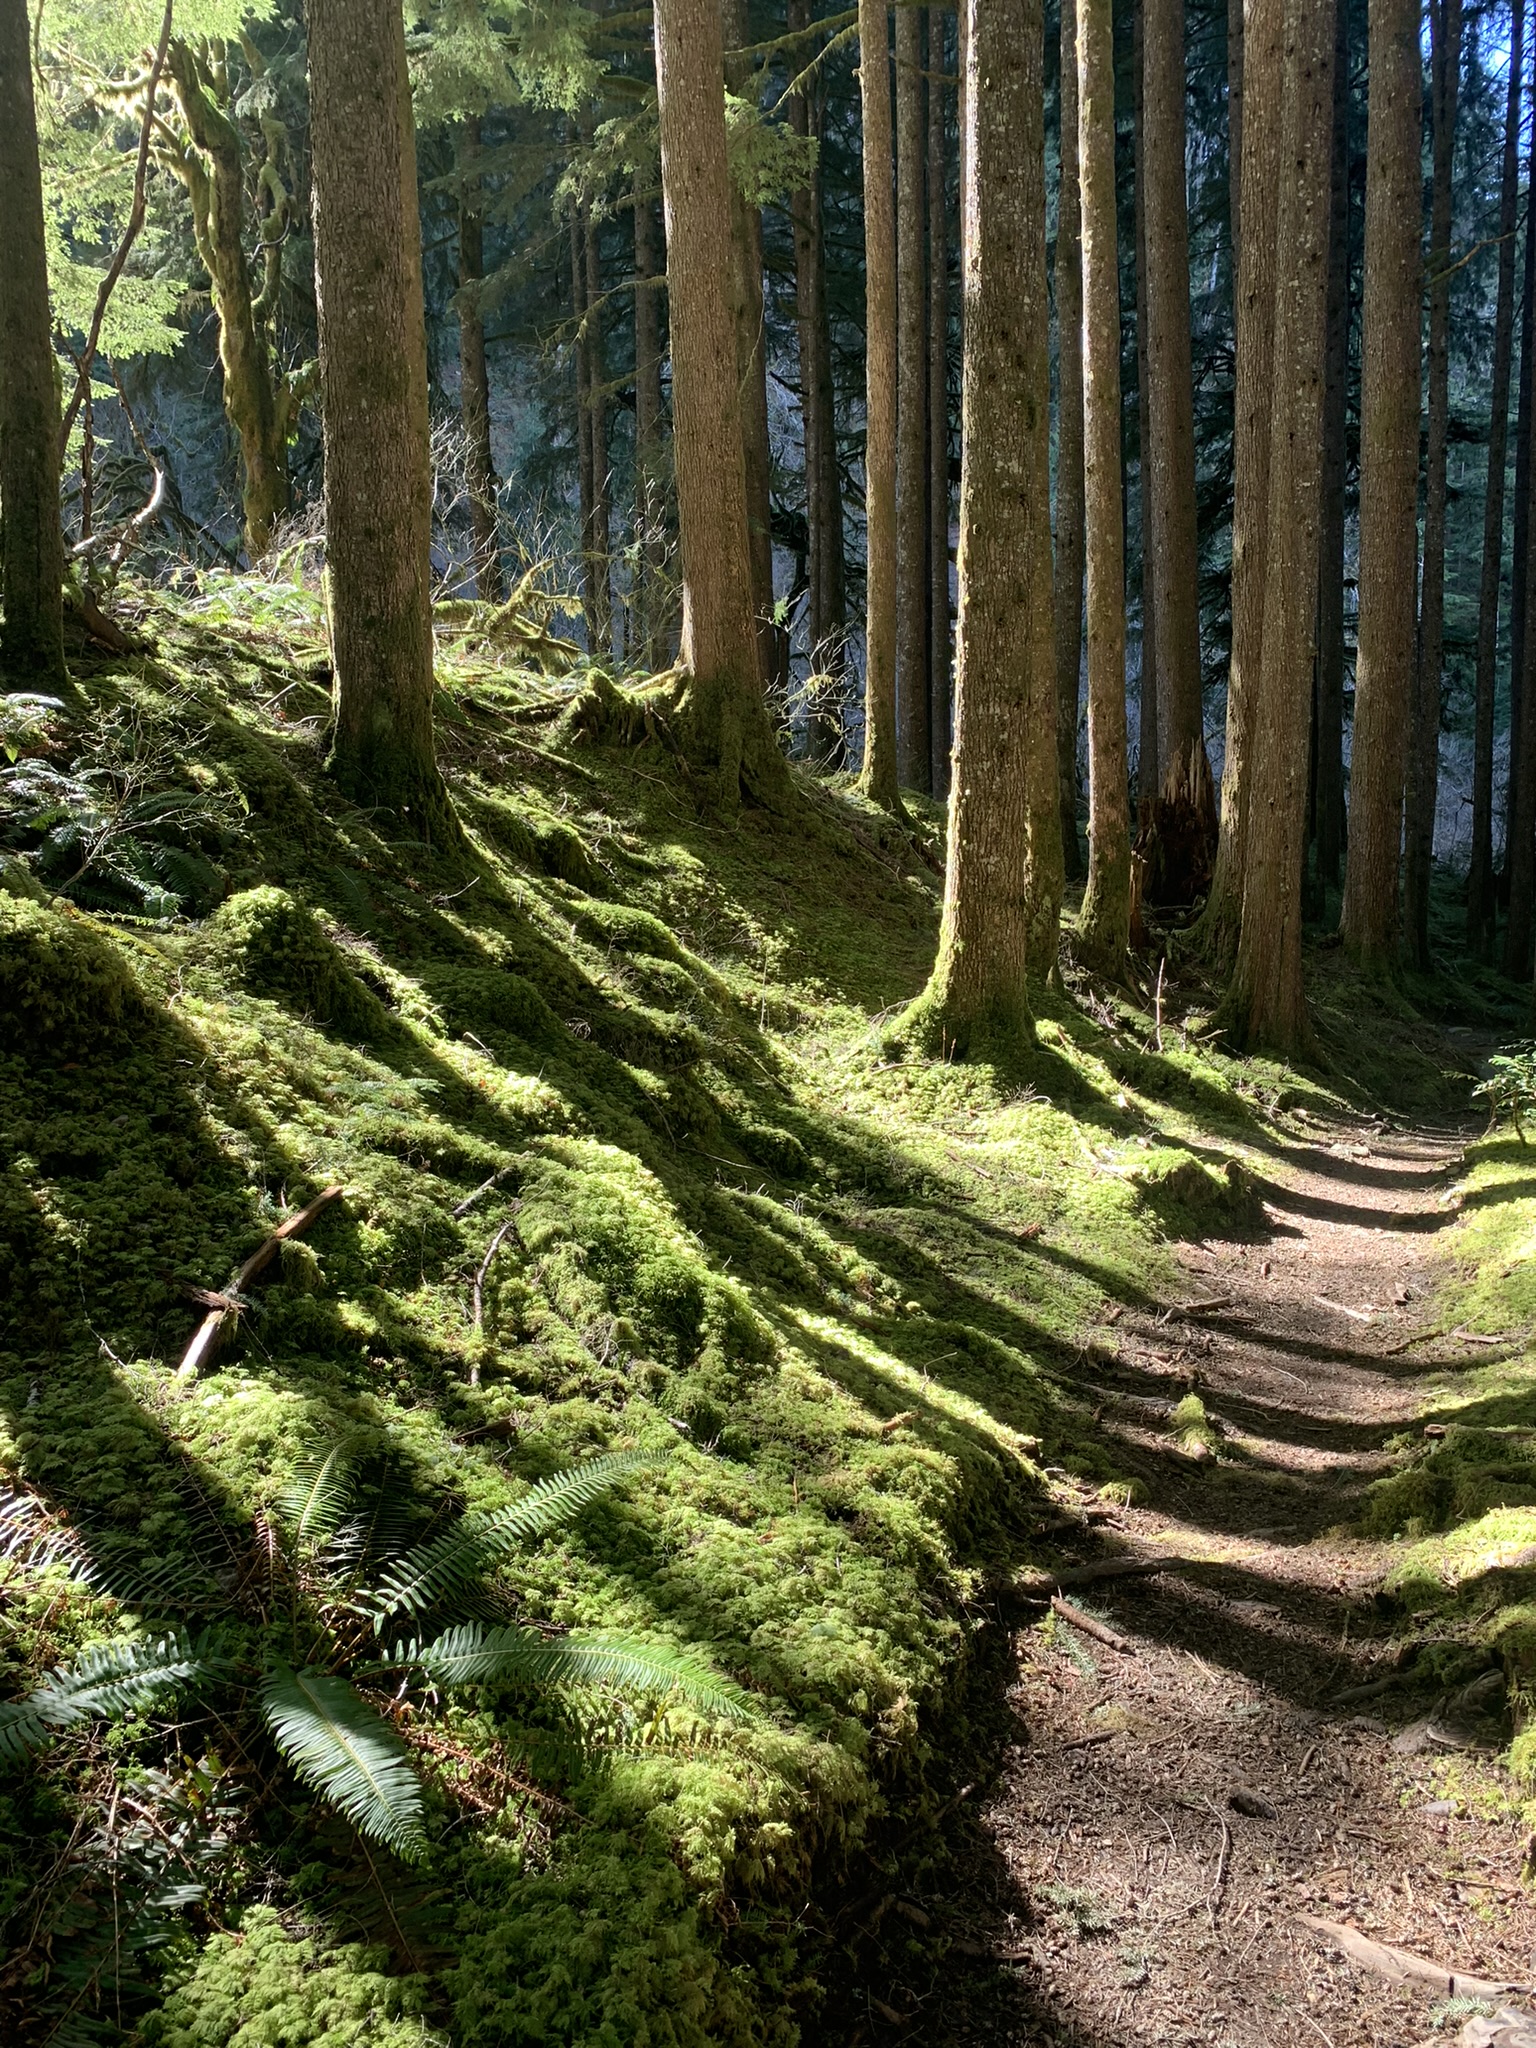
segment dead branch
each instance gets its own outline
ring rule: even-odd
[[[344,1193],[344,1187],[338,1183],[327,1188],[277,1228],[242,1264],[232,1288],[220,1299],[235,1304],[209,1308],[186,1350],[178,1368],[179,1377],[193,1377],[212,1360],[231,1322],[240,1314],[240,1297],[244,1296],[250,1283],[273,1260],[285,1242],[303,1234],[325,1208]]]
[[[1354,1927],[1299,1913],[1296,1919],[1336,1945],[1355,1963],[1394,1982],[1421,1981],[1432,1985],[1444,1997],[1497,2001],[1513,1992],[1529,1992],[1530,1986],[1503,1981],[1491,1981],[1449,1970],[1415,1954],[1370,1939]]]
[[[1119,1652],[1128,1653],[1133,1648],[1129,1640],[1078,1607],[1070,1601],[1058,1595],[1051,1599],[1051,1609],[1063,1620],[1090,1637]]]

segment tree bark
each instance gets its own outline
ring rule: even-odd
[[[679,706],[679,723],[693,766],[707,777],[706,798],[728,811],[745,795],[772,809],[786,808],[792,791],[762,696],[753,612],[745,473],[737,393],[736,342],[731,295],[730,181],[724,115],[724,71],[719,0],[659,0],[654,12],[672,362],[673,438],[683,582],[682,662],[689,679]]]
[[[401,10],[389,0],[311,0],[308,11],[314,223],[325,468],[327,570],[335,683],[335,721],[330,768],[354,802],[390,811],[419,838],[449,828],[450,812],[434,758],[430,543],[431,479],[416,166]]]
[[[931,788],[931,733],[928,657],[928,509],[926,208],[923,97],[922,13],[906,4],[895,11],[895,49],[897,264],[897,627],[896,660],[900,781],[923,792]]]
[[[1039,938],[1033,821],[1042,802],[1056,825],[1056,760],[1052,734],[1037,714],[1055,701],[1050,593],[1049,385],[1045,260],[1042,80],[1043,26],[1039,0],[964,0],[968,16],[965,54],[963,455],[960,512],[959,678],[944,907],[937,959],[927,988],[907,1015],[907,1032],[922,1043],[963,1054],[1033,1034],[1026,971]]]
[[[1500,242],[1476,653],[1471,857],[1468,882],[1467,936],[1469,949],[1479,958],[1491,958],[1495,927],[1495,901],[1492,836],[1494,723],[1499,603],[1503,549],[1508,420],[1513,340],[1515,253],[1518,201],[1518,146],[1522,112],[1524,0],[1512,0],[1509,69],[1499,217]]]
[[[1184,0],[1145,0],[1144,65],[1149,404],[1152,427],[1152,548],[1158,642],[1159,754],[1165,785],[1195,750],[1203,751],[1186,171]]]
[[[479,294],[484,274],[482,206],[478,166],[481,143],[480,117],[469,116],[461,129],[459,234],[460,288],[457,304],[460,339],[461,411],[467,446],[467,481],[477,596],[488,603],[500,603],[506,593],[501,568],[497,506],[497,482],[492,451],[488,377],[483,319]]]
[[[929,272],[928,277],[929,568],[930,788],[939,797],[948,795],[951,722],[950,477],[949,470],[949,386],[948,382],[949,296],[947,199],[947,114],[944,85],[946,9],[928,8],[929,74],[927,155]]]
[[[1240,933],[1233,973],[1221,1013],[1234,1042],[1295,1055],[1312,1039],[1303,990],[1301,934],[1312,688],[1316,646],[1322,468],[1322,425],[1332,177],[1330,138],[1333,124],[1334,0],[1286,0],[1280,179],[1275,261],[1274,412],[1269,451],[1270,504],[1266,530],[1262,643],[1265,685],[1257,700]],[[1245,110],[1253,127],[1259,118],[1257,89]],[[1247,239],[1256,240],[1261,228],[1250,212]]]
[[[1055,274],[1058,351],[1058,418],[1054,580],[1054,607],[1059,795],[1065,873],[1075,880],[1082,872],[1077,832],[1077,739],[1083,642],[1084,556],[1084,354],[1078,122],[1077,29],[1075,0],[1061,0],[1060,57],[1060,169]]]
[[[612,657],[614,619],[611,548],[612,478],[608,439],[609,412],[599,239],[588,204],[582,204],[582,240],[585,269],[585,329],[588,357],[588,398],[587,427],[591,448],[592,478],[592,522],[590,543],[599,658],[606,661]]]
[[[1077,0],[1076,69],[1080,145],[1084,359],[1083,369],[1089,764],[1089,859],[1087,888],[1079,923],[1079,946],[1085,958],[1109,976],[1120,973],[1128,946],[1130,925],[1130,845],[1125,678],[1124,548],[1120,382],[1120,311],[1115,149],[1113,0]]]
[[[1159,746],[1159,655],[1156,612],[1156,580],[1153,567],[1153,499],[1155,491],[1154,428],[1150,398],[1148,279],[1146,224],[1147,200],[1144,0],[1132,0],[1135,143],[1134,221],[1136,276],[1137,378],[1137,453],[1140,562],[1141,632],[1138,722],[1138,797],[1142,806],[1155,801],[1162,785]]]
[[[0,0],[0,265],[6,282],[0,294],[0,529],[0,666],[14,685],[63,684],[62,597],[65,561],[60,509],[60,422],[46,258],[45,232],[26,0]]]
[[[1515,787],[1523,714],[1526,571],[1528,550],[1533,411],[1533,362],[1536,346],[1536,235],[1525,233],[1521,311],[1521,343],[1515,453],[1514,501],[1511,569],[1509,758],[1505,789],[1505,857],[1500,894],[1507,899],[1509,877],[1510,830],[1515,808]],[[1536,130],[1534,126],[1527,161],[1527,192],[1536,189]],[[1531,99],[1536,103],[1536,27],[1534,23],[1531,39]]]
[[[663,270],[658,249],[655,205],[651,195],[637,187],[633,193],[636,272],[635,309],[635,492],[636,558],[639,580],[640,639],[645,665],[652,670],[665,665],[669,622],[664,580],[666,550],[659,285]]]
[[[1429,967],[1429,901],[1438,792],[1438,762],[1442,693],[1449,402],[1449,346],[1453,155],[1459,86],[1462,15],[1461,0],[1430,0],[1433,175],[1429,276],[1428,428],[1426,453],[1424,533],[1407,812],[1404,911],[1405,940],[1413,960],[1421,968]]]
[[[193,145],[170,159],[188,191],[197,253],[209,277],[218,322],[224,409],[239,442],[243,469],[242,504],[246,554],[253,563],[267,551],[273,529],[288,508],[287,413],[268,341],[265,318],[251,292],[251,261],[246,250],[245,163],[238,131],[226,110],[230,90],[221,45],[209,44],[196,49],[179,39],[169,46],[166,68]]]
[[[846,620],[842,498],[835,434],[835,413],[825,263],[819,162],[807,184],[790,195],[796,266],[796,309],[808,532],[809,650],[813,673],[842,679]],[[827,767],[841,766],[843,751],[842,710],[835,683],[811,706],[807,746],[812,758]],[[789,119],[795,134],[820,137],[819,101],[799,92],[789,97]],[[810,27],[810,0],[788,0],[788,27],[793,33]],[[803,67],[810,53],[798,42],[794,61]]]
[[[1349,842],[1341,929],[1347,949],[1363,965],[1389,965],[1394,953],[1407,736],[1414,665],[1420,379],[1420,313],[1422,289],[1420,143],[1421,74],[1416,0],[1369,0],[1369,92],[1361,401],[1361,462],[1359,528],[1359,608]]]
[[[765,688],[777,679],[779,637],[774,620],[773,551],[771,525],[771,452],[768,421],[762,216],[733,181],[731,192],[733,287],[741,424],[747,496],[753,603],[761,680]],[[735,55],[750,43],[746,0],[721,0],[727,86],[738,95],[750,90],[752,60]]]
[[[1351,252],[1350,243],[1350,185],[1348,0],[1338,0],[1335,49],[1326,371],[1322,433],[1323,481],[1315,714],[1316,749],[1313,794],[1316,873],[1323,890],[1339,886],[1346,822],[1343,753],[1345,660],[1344,593]]]
[[[1245,75],[1240,209],[1248,232],[1240,234],[1235,313],[1234,483],[1231,584],[1232,623],[1219,839],[1211,888],[1200,929],[1202,950],[1217,968],[1229,968],[1235,956],[1242,911],[1256,709],[1266,671],[1262,638],[1268,558],[1271,422],[1276,406],[1276,249],[1283,142],[1285,0],[1248,0],[1242,58]]]
[[[1235,291],[1240,274],[1241,244],[1241,195],[1244,107],[1245,37],[1244,0],[1227,0],[1227,99],[1229,162],[1228,198],[1231,269]]]
[[[1507,871],[1509,880],[1508,916],[1502,963],[1506,977],[1523,981],[1529,976],[1533,920],[1533,897],[1536,893],[1536,718],[1530,715],[1536,689],[1536,635],[1526,631],[1520,691],[1525,705],[1512,771],[1513,792],[1508,827]],[[1536,546],[1526,550],[1526,604],[1528,621],[1536,601]]]
[[[866,618],[865,741],[860,786],[866,796],[889,810],[900,810],[896,721],[896,425],[897,353],[896,262],[887,12],[885,0],[859,0],[859,23],[866,293]]]
[[[603,641],[601,603],[602,572],[599,565],[594,446],[591,430],[592,367],[587,320],[587,276],[584,213],[580,205],[572,205],[568,219],[576,403],[575,426],[582,581],[582,614],[588,650],[593,660],[600,660]]]

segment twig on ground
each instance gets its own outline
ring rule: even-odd
[[[1232,1845],[1231,1828],[1220,1810],[1207,1795],[1204,1802],[1219,1824],[1221,1831],[1221,1842],[1214,1884],[1207,1900],[1207,1910],[1211,1928],[1215,1931],[1217,1917],[1225,1888]]]
[[[239,1314],[239,1304],[249,1284],[273,1259],[286,1241],[302,1234],[325,1208],[344,1193],[344,1187],[340,1183],[326,1188],[301,1210],[281,1224],[241,1266],[232,1287],[221,1299],[226,1305],[210,1308],[184,1353],[177,1373],[181,1377],[192,1377],[211,1360],[225,1332],[228,1322]]]
[[[1051,1608],[1058,1616],[1083,1633],[1117,1651],[1127,1653],[1133,1648],[1129,1640],[1064,1598],[1056,1596],[1051,1599]]]

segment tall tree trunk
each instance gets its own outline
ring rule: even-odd
[[[859,23],[866,290],[866,639],[865,744],[860,786],[870,799],[890,810],[900,810],[896,721],[896,427],[897,353],[896,263],[889,63],[886,0],[859,0]]]
[[[1033,1032],[1025,977],[1036,937],[1031,817],[1042,793],[1055,823],[1055,752],[1050,732],[1032,721],[1054,698],[1050,592],[1049,393],[1045,257],[1042,81],[1043,29],[1039,0],[964,0],[968,17],[965,55],[963,456],[960,510],[959,680],[944,906],[937,959],[927,988],[908,1014],[906,1029],[917,1041],[964,1054],[990,1040],[1006,1044]]]
[[[1337,887],[1341,873],[1346,818],[1343,755],[1345,657],[1344,630],[1344,592],[1351,251],[1350,243],[1349,0],[1337,0],[1335,53],[1326,364],[1322,431],[1323,465],[1315,716],[1314,828],[1317,878],[1322,888]]]
[[[1417,0],[1369,0],[1369,93],[1362,362],[1359,539],[1359,606],[1349,839],[1341,930],[1349,952],[1365,965],[1390,964],[1395,946],[1406,749],[1414,663],[1420,380],[1420,310],[1422,293],[1420,139],[1421,81]]]
[[[460,337],[461,411],[467,446],[467,482],[477,594],[484,602],[500,603],[505,593],[500,557],[496,475],[493,460],[484,325],[479,294],[484,273],[482,205],[478,165],[481,146],[481,123],[478,115],[466,118],[461,130],[459,234],[460,288],[457,304]]]
[[[581,542],[583,620],[589,654],[593,660],[601,660],[603,644],[601,590],[604,575],[597,535],[593,437],[591,433],[592,387],[591,356],[587,318],[587,275],[583,208],[572,206],[568,221],[576,394],[575,435],[578,481],[578,508]]]
[[[325,468],[326,543],[336,712],[330,768],[353,801],[394,812],[417,838],[452,826],[434,755],[430,538],[431,476],[416,163],[401,9],[390,0],[311,0],[308,11],[315,250]]]
[[[1243,0],[1227,0],[1227,98],[1229,165],[1228,195],[1231,271],[1235,291],[1240,274],[1241,242],[1242,168],[1246,31]]]
[[[1084,541],[1083,289],[1080,217],[1076,0],[1061,0],[1060,57],[1060,169],[1055,274],[1058,350],[1058,415],[1055,523],[1054,598],[1058,762],[1062,842],[1066,874],[1075,880],[1082,874],[1077,832],[1077,738],[1083,641]]]
[[[949,304],[945,74],[945,9],[928,8],[929,76],[927,155],[929,272],[928,277],[929,570],[930,788],[940,798],[948,794],[951,709],[950,492],[949,479],[949,397],[948,372]]]
[[[724,115],[724,71],[719,0],[657,0],[654,17],[672,359],[673,439],[683,580],[682,662],[688,673],[677,720],[694,766],[712,778],[707,794],[729,811],[744,793],[771,809],[787,808],[792,790],[762,698],[752,604],[750,550],[731,294],[730,182]]]
[[[1449,401],[1449,344],[1453,158],[1459,84],[1462,17],[1461,0],[1430,0],[1433,167],[1431,230],[1428,263],[1429,293],[1428,426],[1426,455],[1424,533],[1407,812],[1404,911],[1405,940],[1412,958],[1421,969],[1429,967],[1429,902],[1438,793],[1438,761],[1442,692]]]
[[[762,217],[733,181],[731,195],[733,286],[741,425],[746,483],[753,600],[761,681],[766,688],[779,673],[778,636],[774,621],[773,551],[771,525],[771,452],[768,420]],[[745,94],[751,86],[751,59],[737,55],[750,43],[746,0],[721,0],[727,86],[735,93]]]
[[[218,323],[224,409],[240,445],[243,472],[242,500],[245,550],[253,563],[266,552],[273,528],[288,508],[287,413],[266,332],[266,316],[251,292],[251,264],[246,248],[245,162],[238,131],[226,110],[230,91],[221,44],[190,45],[177,39],[169,45],[166,69],[194,147],[171,158],[188,192],[197,253],[209,276]]]
[[[807,183],[790,195],[796,266],[796,308],[807,510],[810,599],[809,636],[813,672],[841,674],[846,620],[842,502],[835,434],[835,414],[825,265],[819,162]],[[841,702],[826,697],[812,706],[807,746],[813,758],[832,768],[841,765],[843,746]],[[795,134],[819,137],[818,104],[808,92],[790,95],[789,118]],[[788,0],[788,26],[792,33],[809,28],[810,0]],[[801,69],[810,57],[805,43],[796,43],[794,61]]]
[[[664,582],[666,551],[659,286],[663,268],[659,259],[655,204],[649,192],[636,188],[634,195],[636,279],[634,324],[635,334],[635,482],[636,562],[640,585],[640,635],[645,665],[652,670],[665,665],[668,621]]]
[[[1509,67],[1499,220],[1500,240],[1476,654],[1471,862],[1469,870],[1467,936],[1470,950],[1483,959],[1491,956],[1495,926],[1493,851],[1493,749],[1499,602],[1503,547],[1509,396],[1513,342],[1514,276],[1518,197],[1518,146],[1522,112],[1524,0],[1512,0]]]
[[[1523,672],[1518,682],[1525,707],[1512,768],[1512,795],[1508,828],[1507,866],[1509,898],[1502,966],[1506,977],[1523,981],[1529,976],[1533,921],[1533,900],[1536,896],[1536,718],[1530,714],[1536,697],[1536,635],[1527,630],[1523,652]],[[1536,601],[1536,547],[1529,547],[1526,564],[1526,601],[1528,621]]]
[[[63,683],[62,598],[65,562],[60,510],[60,427],[26,0],[0,0],[0,266],[6,282],[0,296],[0,521],[0,666],[14,685]]]
[[[1524,245],[1521,311],[1521,340],[1516,433],[1510,615],[1511,666],[1510,673],[1509,756],[1505,790],[1505,858],[1499,894],[1507,900],[1511,824],[1515,808],[1516,766],[1519,756],[1523,710],[1526,574],[1529,539],[1530,486],[1533,422],[1533,358],[1536,354],[1536,236],[1526,230]],[[1527,194],[1536,189],[1536,128],[1534,124],[1527,162]],[[1536,104],[1536,27],[1534,23],[1531,39],[1531,100]]]
[[[923,791],[931,787],[927,546],[928,510],[926,212],[924,178],[922,13],[916,6],[898,6],[895,18],[895,74],[897,195],[897,628],[896,659],[900,776],[904,785]]]
[[[1242,910],[1255,724],[1265,668],[1262,636],[1267,578],[1272,416],[1276,408],[1276,246],[1283,147],[1285,0],[1248,0],[1243,45],[1241,216],[1235,314],[1234,486],[1231,585],[1232,623],[1220,827],[1212,885],[1201,927],[1202,947],[1215,966],[1229,967],[1235,955]]]
[[[1280,197],[1275,238],[1274,416],[1269,449],[1270,505],[1266,531],[1262,643],[1265,685],[1257,698],[1239,943],[1222,1014],[1234,1041],[1294,1054],[1312,1037],[1303,992],[1301,933],[1311,702],[1316,643],[1322,467],[1322,425],[1332,177],[1330,139],[1333,122],[1334,0],[1286,0]],[[1258,123],[1257,89],[1246,110],[1250,124]],[[1250,212],[1245,239],[1251,243],[1261,230]]]
[[[1152,547],[1158,642],[1159,755],[1165,784],[1203,747],[1186,172],[1184,0],[1144,0],[1144,67],[1149,395],[1152,430]]]
[[[1138,500],[1140,555],[1141,635],[1138,731],[1138,798],[1143,805],[1156,800],[1161,787],[1159,736],[1159,651],[1156,610],[1156,579],[1153,566],[1153,500],[1156,484],[1149,345],[1145,88],[1145,8],[1142,0],[1132,0],[1135,143],[1134,221],[1136,276]]]
[[[588,355],[588,432],[591,448],[592,480],[592,521],[590,545],[593,569],[594,613],[601,660],[607,661],[613,653],[612,562],[611,558],[612,480],[608,440],[609,413],[599,239],[589,205],[582,205],[582,238],[585,269],[585,327]]]
[[[1121,463],[1120,318],[1115,146],[1113,0],[1078,0],[1075,69],[1078,77],[1085,354],[1083,383],[1085,472],[1089,763],[1089,872],[1078,935],[1084,956],[1109,975],[1119,974],[1128,945],[1130,920],[1130,853],[1125,672],[1124,541]]]

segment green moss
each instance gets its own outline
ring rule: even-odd
[[[109,1041],[138,1010],[136,987],[120,953],[84,915],[0,893],[0,1031],[16,1043],[52,1055],[78,1055]]]
[[[354,1946],[326,1949],[315,1939],[290,1933],[272,1907],[252,1907],[235,1930],[214,1934],[158,2012],[146,2017],[132,2039],[143,2048],[428,2048],[442,2038],[425,2025],[427,1981],[389,1975],[386,1950]]]
[[[343,1030],[362,1031],[378,1021],[378,1005],[347,966],[334,942],[323,932],[313,910],[284,889],[267,884],[235,894],[219,907],[208,925],[205,953],[253,993],[269,996],[304,1015],[312,1015]]]

